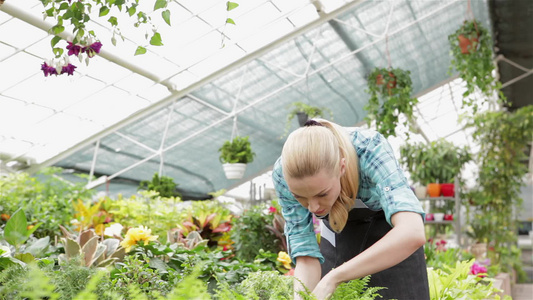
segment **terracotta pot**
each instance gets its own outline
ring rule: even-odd
[[[388,82],[387,85],[388,88],[391,89],[395,87],[396,87],[397,82],[393,73],[391,72],[389,72],[389,76],[393,78],[393,79]],[[378,74],[376,78],[376,84],[379,85],[383,85],[384,83],[384,79],[382,74]]]
[[[455,195],[454,183],[442,183],[441,186],[441,192],[442,196],[447,197],[454,197]]]
[[[459,35],[458,38],[459,42],[459,46],[461,49],[461,53],[463,54],[467,54],[471,52],[475,52],[477,48],[478,42],[478,38],[473,37],[475,38],[470,39],[466,37],[463,35]]]
[[[430,197],[440,197],[441,193],[441,189],[440,184],[436,183],[431,183],[427,185],[427,192]]]

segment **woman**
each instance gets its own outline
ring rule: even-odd
[[[273,180],[286,223],[285,232],[290,255],[296,263],[295,276],[320,299],[328,299],[340,283],[372,274],[369,286],[387,287],[379,292],[385,299],[410,299],[420,300],[429,299],[429,292],[423,246],[426,242],[423,225],[424,213],[418,200],[411,190],[387,140],[376,131],[357,128],[344,128],[330,121],[317,119],[308,121],[305,126],[290,134],[283,148],[281,157],[274,163]],[[320,245],[318,245],[313,229],[312,214],[322,219]],[[295,291],[303,290],[302,286],[296,280]]]

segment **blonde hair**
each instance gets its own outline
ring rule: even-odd
[[[340,177],[341,190],[338,198],[335,202],[329,214],[329,222],[332,229],[339,234],[345,226],[348,218],[348,212],[354,205],[358,190],[359,184],[359,172],[357,155],[348,135],[342,127],[332,122],[322,119],[313,119],[320,124],[302,127],[292,132],[288,137],[284,145],[282,152],[282,168],[284,178],[290,178],[301,179],[305,177],[315,175],[322,170],[326,170],[332,174],[338,174],[340,171],[340,162],[343,157],[345,160],[345,173]]]

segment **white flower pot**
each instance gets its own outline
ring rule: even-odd
[[[226,164],[222,164],[227,179],[241,179],[243,176],[246,169],[246,164],[242,163],[224,163]]]
[[[444,213],[434,213],[434,221],[438,222],[442,222],[444,219]]]
[[[421,199],[426,198],[427,194],[427,187],[425,186],[416,186],[415,189],[415,194],[418,199]]]

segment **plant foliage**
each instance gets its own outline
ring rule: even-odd
[[[402,113],[405,118],[403,125],[409,128],[410,124],[413,120],[413,110],[419,99],[411,97],[412,91],[412,81],[410,75],[410,71],[406,70],[390,68],[375,68],[368,77],[368,88],[366,92],[371,95],[367,104],[364,108],[367,112],[365,119],[370,126],[375,121],[377,130],[387,137],[396,135],[396,127],[399,122],[399,118]]]
[[[483,27],[476,19],[469,21],[465,20],[462,26],[455,32],[447,37],[451,47],[451,53],[452,57],[450,71],[454,69],[459,73],[459,77],[463,79],[466,84],[466,90],[463,94],[463,107],[468,106],[472,106],[475,114],[480,104],[475,101],[477,100],[470,97],[478,88],[485,98],[483,102],[493,97],[496,91],[500,101],[505,102],[505,97],[501,91],[501,84],[493,75],[495,68],[493,60],[492,41],[488,30]],[[460,45],[460,39],[467,39],[471,41],[471,45],[467,48],[467,52],[462,51]]]
[[[161,197],[171,198],[172,197],[177,197],[181,198],[181,195],[176,189],[178,185],[174,182],[173,178],[166,176],[161,176],[157,173],[155,173],[151,181],[141,181],[140,184],[139,189],[144,190],[154,191],[158,192]]]
[[[250,141],[248,136],[240,137],[242,136],[237,136],[230,141],[225,141],[221,148],[218,150],[220,153],[219,159],[221,163],[243,163],[245,164],[253,162],[253,159],[255,154],[252,150]]]
[[[471,161],[472,157],[467,147],[459,147],[450,142],[443,139],[439,139],[428,144],[419,143],[417,144],[405,144],[400,147],[401,162],[406,168],[410,175],[412,180],[421,184],[426,185],[430,183],[453,183],[456,176],[460,175],[461,170],[465,163]]]
[[[528,156],[527,149],[533,135],[533,106],[529,105],[518,109],[513,112],[503,111],[496,111],[488,112],[475,116],[468,126],[475,128],[473,139],[481,145],[476,161],[479,165],[478,188],[468,194],[469,207],[473,212],[469,222],[476,231],[471,233],[478,234],[484,234],[474,237],[481,242],[489,242],[494,246],[496,254],[495,261],[500,263],[505,271],[511,268],[521,269],[520,258],[520,251],[510,251],[509,245],[516,245],[518,228],[514,210],[521,206],[522,200],[520,194],[528,168],[527,164]]]

